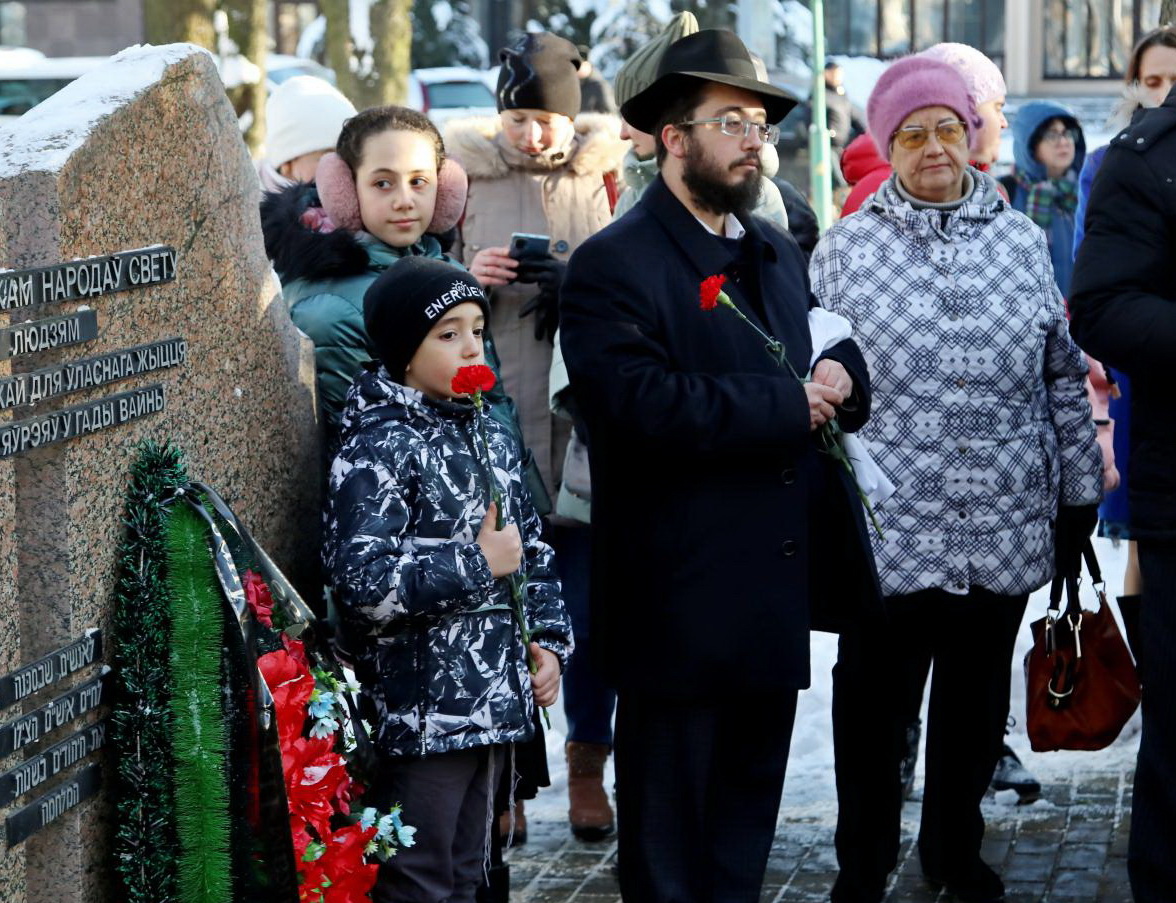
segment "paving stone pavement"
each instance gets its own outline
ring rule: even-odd
[[[1125,867],[1133,776],[1131,769],[1098,773],[1081,769],[1068,778],[1046,780],[1040,801],[1027,805],[996,805],[991,795],[985,805],[987,828],[982,855],[1005,879],[1008,903],[1132,903]],[[509,851],[513,903],[617,903],[620,899],[615,870],[616,840],[591,845],[574,840],[564,823],[549,816],[528,819],[528,843]],[[786,794],[761,896],[762,903],[815,903],[826,900],[836,872],[832,819],[827,815],[789,817]],[[923,880],[912,840],[921,804],[916,797],[904,806],[904,842],[886,903],[947,903],[955,898],[944,891],[937,891]]]

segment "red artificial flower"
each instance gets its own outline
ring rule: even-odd
[[[478,392],[486,392],[493,388],[496,383],[496,378],[492,369],[484,365],[472,365],[459,368],[451,383],[451,390],[454,395],[472,395]]]
[[[294,661],[309,671],[309,661],[305,649],[305,645],[303,641],[291,638],[287,634],[283,633],[281,639],[284,647]]]
[[[251,570],[247,570],[244,575],[243,584],[247,603],[258,622],[267,627],[272,628],[272,614],[274,602],[269,588],[261,576]]]
[[[290,814],[305,819],[323,839],[330,835],[330,819],[335,812],[334,801],[350,788],[351,780],[346,767],[346,758],[332,750],[335,739],[333,735],[322,738],[298,737],[288,750],[283,749],[283,763]]]
[[[364,829],[358,822],[343,827],[324,840],[325,850],[320,860],[327,877],[332,881],[332,887],[339,885],[352,873],[364,866],[364,852],[368,843],[376,834],[378,830],[376,824]]]
[[[326,888],[324,886],[328,881],[320,859],[310,862],[298,862],[298,870],[300,877],[299,900],[305,903],[322,903],[325,899]]]
[[[713,310],[718,304],[718,299],[727,278],[724,274],[715,274],[704,279],[700,287],[700,305],[703,311]]]
[[[299,816],[290,816],[290,825],[296,861],[301,862],[308,847],[314,839],[307,829],[308,825],[304,819]]]
[[[279,739],[283,754],[303,732],[310,698],[315,688],[314,680],[305,662],[301,662],[283,648],[266,654],[258,658],[258,667],[274,699],[275,712],[278,722]]]

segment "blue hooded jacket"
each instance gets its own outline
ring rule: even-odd
[[[1047,180],[1046,167],[1036,159],[1029,141],[1043,125],[1053,119],[1060,119],[1078,135],[1075,145],[1075,158],[1067,178],[1074,179],[1081,170],[1086,154],[1085,142],[1081,128],[1073,112],[1063,105],[1050,101],[1033,101],[1020,107],[1012,124],[1015,166],[1019,182],[1033,184]],[[1073,264],[1072,250],[1075,225],[1075,214],[1056,211],[1046,231],[1056,282],[1063,296],[1068,297]],[[1019,183],[1015,190],[1010,190],[1012,206],[1020,212],[1025,212],[1029,193]]]

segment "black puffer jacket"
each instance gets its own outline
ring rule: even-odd
[[[331,467],[323,561],[340,611],[347,646],[354,656],[366,717],[373,721],[376,746],[385,755],[418,756],[528,739],[532,733],[533,699],[521,635],[512,617],[509,581],[493,578],[476,538],[490,500],[474,408],[467,404],[434,401],[392,380],[382,369],[363,373],[350,390],[342,421],[342,447]],[[485,417],[493,474],[503,488],[507,520],[518,525],[523,539],[527,583],[526,610],[534,640],[566,661],[573,645],[570,622],[562,601],[551,549],[539,539],[541,524],[526,489],[518,444],[512,434],[491,418]]]
[[[1092,189],[1085,224],[1085,237],[1078,255],[1071,288],[1071,330],[1081,347],[1096,358],[1128,374],[1132,391],[1129,494],[1132,538],[1176,540],[1176,406],[1171,385],[1172,354],[1176,344],[1176,89],[1172,90],[1162,106],[1138,115],[1132,125],[1112,140]]]

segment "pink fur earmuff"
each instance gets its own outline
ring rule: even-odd
[[[332,151],[321,158],[316,168],[316,185],[323,209],[335,227],[358,232],[363,229],[354,175],[346,162]],[[454,159],[446,158],[438,174],[438,188],[433,217],[426,231],[435,234],[445,233],[458,224],[464,210],[468,188],[468,178],[463,168]]]

